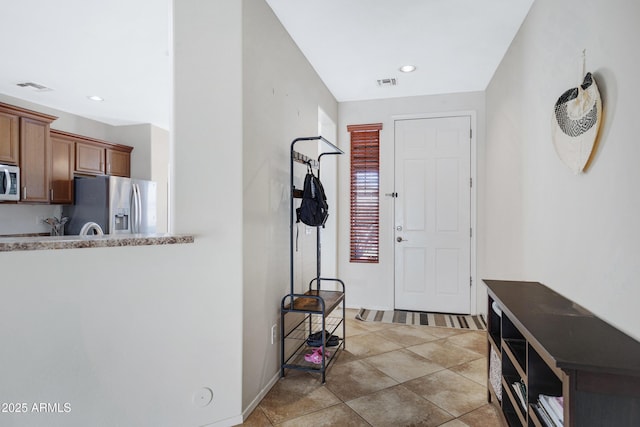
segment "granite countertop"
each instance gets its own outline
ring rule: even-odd
[[[0,252],[17,251],[42,250],[106,247],[137,246],[160,245],[190,243],[194,243],[194,235],[156,234],[120,234],[118,235],[67,236],[22,236],[0,237]]]

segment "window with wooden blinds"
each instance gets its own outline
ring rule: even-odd
[[[351,136],[351,158],[350,203],[350,261],[362,263],[379,263],[379,132],[382,128],[382,124],[367,124],[346,126]]]

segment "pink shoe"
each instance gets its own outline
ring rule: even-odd
[[[306,353],[304,357],[307,362],[310,362],[316,364],[321,364],[322,362],[322,348],[320,347],[315,349],[314,349],[312,353],[307,354]],[[330,352],[326,352],[324,356],[329,357],[330,356]]]
[[[318,349],[314,349],[312,353],[307,354],[306,353],[304,357],[307,362],[310,362],[316,364],[321,364],[322,362],[322,357],[320,348],[316,348]]]

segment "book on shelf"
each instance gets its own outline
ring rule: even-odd
[[[539,398],[547,402],[552,411],[556,414],[561,421],[563,421],[564,411],[563,396],[551,396],[540,394]]]
[[[535,410],[538,416],[538,417],[544,426],[549,427],[557,427],[550,417],[546,412],[540,403],[534,403],[536,404],[532,404],[532,406]]]
[[[561,407],[558,415],[558,406],[562,401],[560,397],[543,395],[539,395],[536,407],[537,411],[541,416],[546,426],[551,427],[563,427],[563,412]],[[551,401],[555,401],[556,403],[551,404]]]
[[[551,417],[555,424],[559,425],[563,425],[564,418],[563,403],[563,398],[558,396],[552,396],[540,394],[538,398],[539,402],[548,413],[550,417]]]
[[[526,387],[522,381],[522,380],[512,383],[511,385],[514,390],[515,394],[519,400],[520,404],[525,411],[527,406],[526,403],[527,400]]]

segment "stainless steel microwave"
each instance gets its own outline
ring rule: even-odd
[[[18,201],[20,198],[20,170],[18,166],[0,165],[0,201]]]

